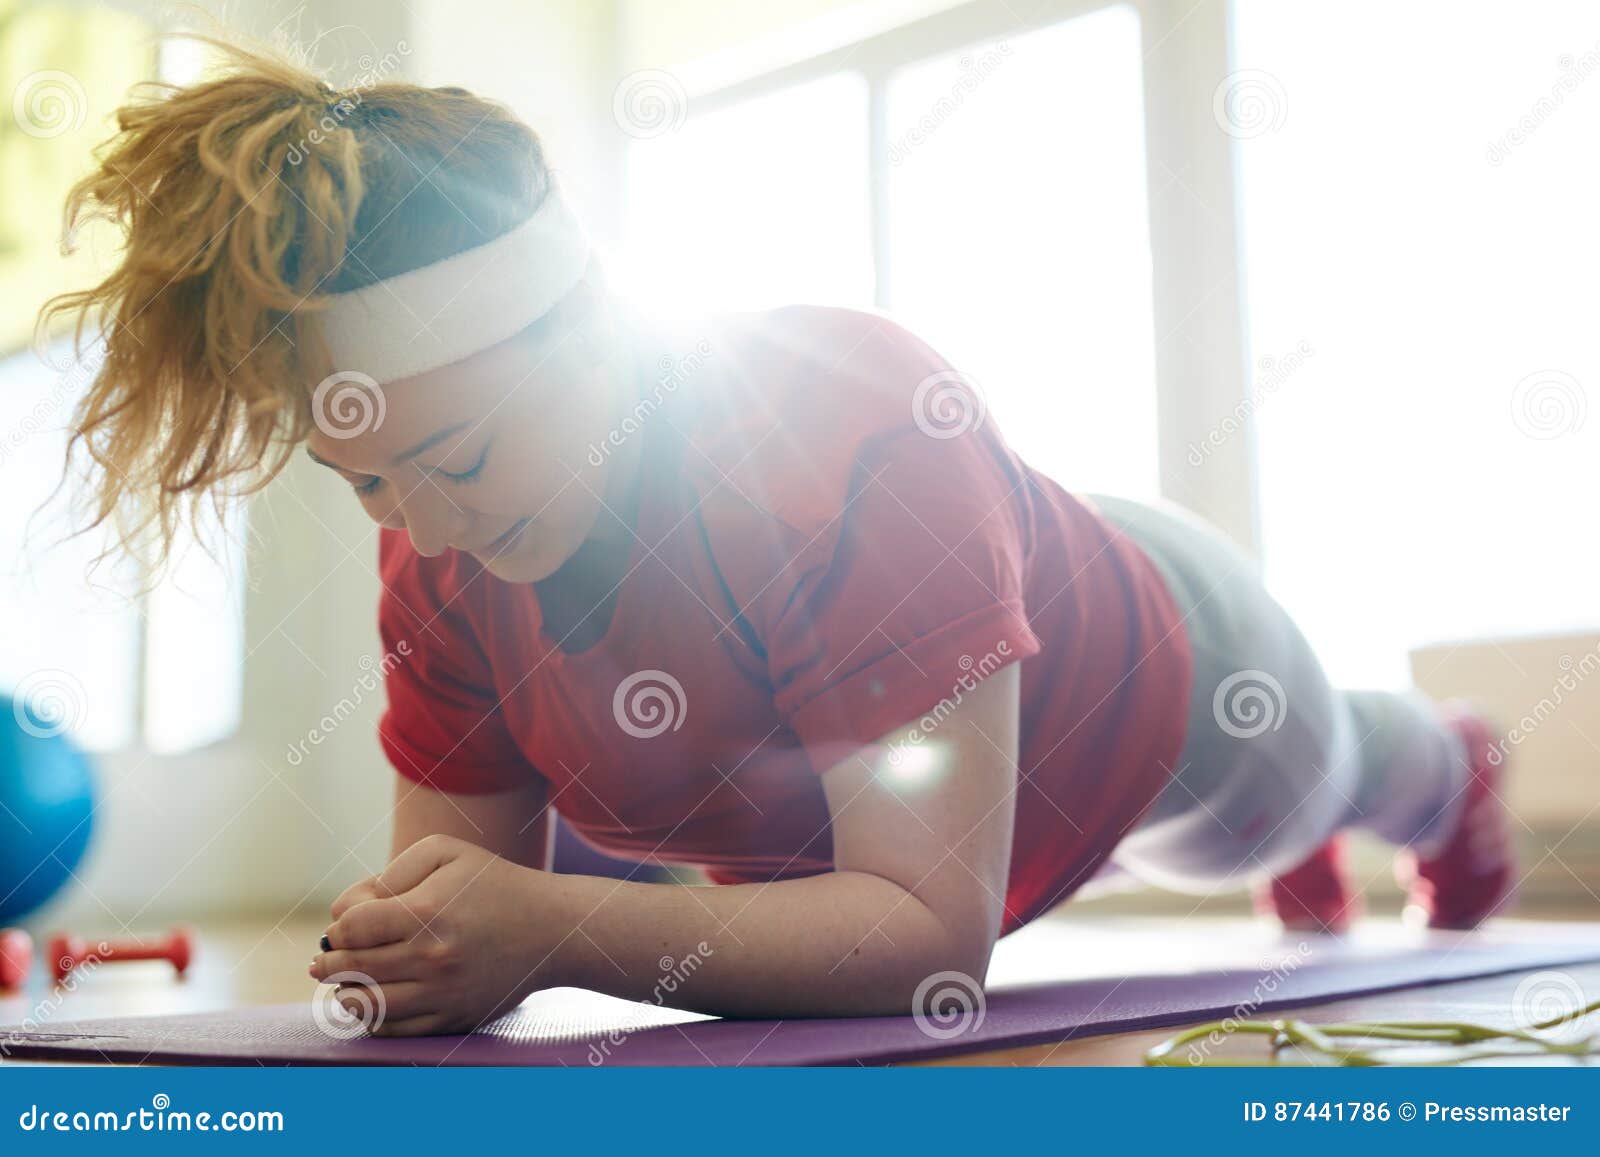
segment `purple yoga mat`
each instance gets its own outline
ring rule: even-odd
[[[1011,978],[980,999],[959,983],[945,987],[944,1016],[764,1021],[716,1020],[571,989],[540,992],[513,1012],[471,1036],[390,1039],[345,1035],[317,1002],[188,1015],[119,1018],[0,1029],[0,1055],[36,1059],[194,1064],[525,1065],[681,1065],[696,1066],[881,1064],[1197,1021],[1243,1012],[1243,1016],[1373,992],[1600,960],[1600,926],[1507,923],[1492,931],[1453,936],[1363,932],[1347,940],[1313,937],[1263,942],[1257,934],[1167,932],[1149,924],[1129,933],[1068,927],[1028,936],[1024,950],[997,958],[995,970]],[[1102,973],[1039,983],[1040,972],[1071,972],[1066,959]],[[1119,961],[1145,960],[1143,973],[1110,966]]]

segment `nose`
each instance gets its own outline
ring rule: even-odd
[[[399,512],[416,553],[426,557],[434,557],[444,552],[456,540],[469,521],[465,513],[435,486],[425,480],[418,483],[399,504]]]

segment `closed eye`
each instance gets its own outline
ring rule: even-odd
[[[444,477],[448,480],[455,483],[468,483],[474,481],[482,472],[485,466],[490,448],[486,444],[476,463],[466,471],[457,473],[437,468],[431,471]]]
[[[310,459],[322,466],[337,472],[349,482],[355,492],[363,498],[374,494],[383,482],[381,476],[367,476],[365,481],[359,483],[350,478],[351,472],[335,464],[324,459],[317,454],[307,446],[305,452]]]

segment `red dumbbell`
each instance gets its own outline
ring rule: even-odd
[[[0,929],[0,991],[16,989],[23,985],[31,969],[33,954],[33,945],[30,936],[20,929]]]
[[[140,941],[100,942],[91,945],[80,937],[67,934],[58,934],[50,941],[49,952],[56,981],[61,982],[73,969],[90,962],[97,964],[131,961],[169,960],[180,977],[185,974],[193,955],[194,933],[189,927],[179,926],[172,928],[164,939],[147,942]]]

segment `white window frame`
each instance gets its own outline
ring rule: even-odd
[[[1233,138],[1222,130],[1213,111],[1216,93],[1232,69],[1232,4],[1196,4],[1191,0],[1042,0],[1020,12],[1006,0],[974,0],[778,68],[714,87],[688,90],[692,117],[842,71],[863,75],[869,88],[870,230],[877,306],[890,306],[888,86],[892,75],[909,66],[981,43],[1034,31],[1122,3],[1136,11],[1141,25],[1153,295],[1160,493],[1210,519],[1251,554],[1259,547],[1253,432],[1248,429],[1212,448],[1201,468],[1189,463],[1190,446],[1204,443],[1219,421],[1246,400],[1250,378],[1238,223],[1237,164]]]

